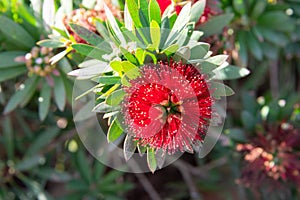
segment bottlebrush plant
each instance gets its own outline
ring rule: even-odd
[[[232,89],[217,80],[240,78],[249,74],[247,69],[229,65],[226,61],[227,55],[211,56],[209,44],[198,41],[203,33],[195,29],[195,25],[203,13],[205,4],[201,1],[194,4],[188,3],[183,7],[178,16],[176,12],[166,10],[161,17],[160,5],[154,0],[129,0],[125,2],[124,19],[120,20],[116,19],[108,7],[104,6],[107,19],[103,21],[96,18],[96,25],[99,35],[77,24],[68,24],[79,37],[84,39],[88,44],[74,42],[69,46],[77,52],[85,56],[87,60],[80,64],[80,69],[72,71],[69,75],[75,76],[79,79],[90,79],[96,83],[95,87],[83,94],[79,98],[90,92],[94,91],[97,96],[94,111],[101,113],[108,119],[109,123],[107,138],[109,142],[115,142],[118,138],[126,136],[123,147],[125,160],[129,160],[136,150],[142,155],[146,152],[149,169],[154,172],[157,167],[162,167],[166,155],[178,152],[194,152],[194,149],[199,149],[204,140],[210,125],[216,114],[214,108],[217,101],[223,97],[234,94]],[[53,44],[56,38],[52,38]],[[161,159],[156,159],[158,155]]]
[[[34,100],[35,93],[39,91],[39,97],[35,99],[38,104],[39,116],[42,121],[47,117],[51,103],[52,95],[53,94],[53,99],[56,104],[58,109],[62,111],[64,110],[69,94],[71,94],[72,84],[71,80],[67,77],[67,73],[72,70],[69,60],[65,58],[58,63],[52,64],[50,60],[57,51],[50,47],[38,47],[35,43],[49,33],[45,28],[49,25],[45,22],[45,26],[40,18],[35,18],[34,12],[26,5],[20,2],[17,6],[7,2],[7,5],[13,6],[15,7],[15,13],[9,13],[9,7],[7,12],[0,15],[0,23],[1,41],[1,45],[4,51],[0,52],[0,66],[1,72],[0,79],[0,83],[6,82],[12,80],[16,80],[16,88],[13,94],[6,104],[4,111],[4,114],[8,114],[18,107],[23,107]],[[13,16],[18,16],[19,23],[17,23],[13,20]]]

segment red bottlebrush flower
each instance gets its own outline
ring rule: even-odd
[[[218,4],[218,1],[216,0],[207,0],[207,3],[203,13],[201,17],[196,25],[199,25],[204,23],[208,21],[211,16],[214,16],[219,14],[220,12],[216,5]],[[157,0],[161,10],[161,14],[165,11],[168,6],[172,4],[172,0],[161,0]],[[174,2],[174,10],[176,11],[177,15],[179,14],[182,8],[185,4],[186,2],[190,2],[188,1],[175,1],[173,0]],[[196,0],[192,2],[194,3],[200,0]]]
[[[166,9],[168,6],[172,4],[172,0],[157,0],[157,1],[159,5],[161,10],[161,14],[163,14],[163,13]]]
[[[237,182],[258,191],[262,186],[267,186],[268,192],[273,192],[277,190],[284,190],[288,189],[290,183],[300,188],[300,153],[299,149],[300,143],[300,130],[298,130],[291,125],[283,122],[282,124],[274,126],[265,126],[265,133],[259,132],[257,136],[250,144],[240,144],[237,146],[237,150],[245,153],[244,159],[248,165],[243,169],[241,178]]]
[[[161,149],[171,154],[179,150],[193,152],[193,146],[204,140],[210,121],[212,114],[212,106],[213,102],[205,76],[201,74],[193,65],[174,62],[170,60],[170,64],[161,62],[155,66],[147,65],[142,68],[140,77],[130,81],[131,86],[123,88],[127,93],[123,106],[123,110],[128,133],[133,135],[140,146],[149,146],[156,149]]]

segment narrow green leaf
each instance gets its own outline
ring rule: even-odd
[[[92,180],[91,167],[90,169],[89,163],[86,156],[83,151],[84,150],[80,150],[76,152],[76,162],[77,168],[79,172],[81,177],[87,184],[91,184]]]
[[[159,24],[161,23],[161,13],[159,5],[156,0],[150,0],[149,3],[148,12],[149,12],[148,16],[149,14],[149,22],[151,23],[152,21],[156,21],[158,25]]]
[[[265,0],[261,0],[259,1],[255,1],[254,4],[255,4],[251,12],[251,18],[256,19],[264,12],[267,5],[267,1]]]
[[[58,127],[51,127],[49,128],[38,134],[38,135],[35,139],[31,144],[25,154],[26,156],[30,157],[38,153],[46,146],[51,142],[52,142],[54,138],[58,135],[60,131]]]
[[[142,26],[139,16],[139,9],[137,4],[135,0],[126,0],[126,3],[130,14],[135,26],[137,27],[135,28],[141,28]]]
[[[212,96],[216,98],[216,99],[220,99],[220,97],[225,96],[230,96],[234,94],[234,91],[229,87],[221,83],[217,82],[211,82],[210,85],[210,89],[214,90],[213,91]]]
[[[191,49],[191,55],[189,59],[191,60],[202,59],[205,57],[205,54],[206,56],[209,50],[209,45],[205,43],[203,43],[198,45],[197,45]]]
[[[83,39],[92,45],[96,46],[103,45],[103,41],[105,41],[99,36],[93,32],[77,24],[75,24],[71,23],[70,26],[77,35],[78,35]],[[107,45],[104,47],[109,47],[109,45]]]
[[[228,25],[231,20],[234,16],[233,14],[224,14],[215,17],[211,17],[209,21],[199,26],[199,30],[203,31],[204,32],[204,36],[207,37],[211,35],[216,34],[222,31],[225,26]]]
[[[96,19],[96,28],[99,34],[104,38],[106,42],[110,42],[111,40],[110,35],[109,37],[109,33],[106,27],[104,22],[103,22],[98,19]]]
[[[263,53],[259,42],[256,38],[251,32],[247,32],[246,35],[247,33],[247,39],[246,41],[248,45],[247,45],[249,50],[254,57],[258,60],[262,60],[263,56]]]
[[[136,65],[138,65],[138,62],[134,55],[122,47],[120,45],[120,49],[122,53],[128,61]]]
[[[247,43],[246,32],[244,31],[239,31],[237,35],[237,41],[239,56],[242,66],[246,66],[248,62],[248,56],[247,47]]]
[[[31,169],[39,165],[44,163],[45,158],[40,156],[34,156],[26,158],[20,162],[16,164],[15,169],[15,170],[20,171],[26,171]]]
[[[62,77],[59,77],[53,76],[54,80],[54,98],[57,105],[59,109],[59,110],[63,111],[66,103],[66,94],[64,82]]]
[[[137,146],[137,142],[135,142],[133,137],[128,134],[127,134],[125,139],[124,142],[123,151],[126,162],[127,161],[133,156]]]
[[[13,160],[14,156],[14,133],[13,128],[11,123],[11,119],[9,117],[5,117],[3,123],[2,121],[3,133],[3,140],[6,152],[8,159],[9,160]]]
[[[121,61],[119,61],[115,60],[115,61],[110,62],[110,64],[109,64],[112,69],[117,72],[121,73],[122,71],[122,65]]]
[[[102,56],[108,53],[107,52],[107,51],[103,49],[100,49],[96,47],[84,44],[73,44],[72,47],[73,48],[79,53],[85,56],[99,60],[103,60]]]
[[[67,48],[63,51],[57,54],[50,59],[51,66],[52,65],[54,65],[55,64],[62,59],[70,52],[72,51],[72,48],[69,47]]]
[[[34,40],[28,32],[20,25],[16,23],[12,20],[8,18],[3,15],[1,15],[0,18],[0,30],[2,34],[4,34],[7,39],[7,40],[16,42],[16,44],[20,45],[25,48],[31,48],[35,45],[35,41]]]
[[[37,41],[37,45],[46,47],[51,48],[58,48],[65,47],[65,44],[62,42],[57,40],[45,39],[47,40],[42,40],[38,42]]]
[[[218,65],[218,66],[223,64],[225,61],[226,63],[226,61],[228,57],[228,55],[216,55],[218,56],[214,56],[209,58],[204,61],[206,61],[213,64]]]
[[[114,118],[114,120],[110,126],[108,130],[107,138],[108,142],[112,142],[116,140],[123,134],[123,130],[119,122],[118,121],[117,117],[115,120]]]
[[[157,167],[157,165],[155,157],[155,153],[153,148],[147,148],[147,160],[148,166],[151,172],[154,173]]]
[[[25,98],[28,94],[28,93],[32,93],[29,91],[35,91],[36,88],[38,83],[39,79],[37,76],[33,76],[33,77],[26,80],[23,86],[20,90],[16,91],[14,95],[11,97],[6,106],[4,110],[4,114],[6,114],[10,112],[16,108],[19,104],[23,102]]]
[[[151,21],[150,26],[150,30],[151,40],[153,45],[155,49],[158,49],[159,48],[160,40],[160,29],[159,24],[155,21]]]
[[[118,106],[112,106],[108,105],[104,102],[101,103],[94,107],[93,112],[104,113],[116,111],[120,110],[120,107]]]
[[[16,66],[18,67],[13,67],[1,69],[0,78],[0,82],[2,82],[16,77],[26,72],[27,70],[28,69],[24,66]]]
[[[15,59],[20,56],[25,56],[26,52],[22,51],[8,51],[4,52],[1,52],[0,55],[0,69],[5,68],[13,67],[23,65],[25,64],[22,62],[17,62]]]
[[[100,77],[95,79],[96,82],[107,85],[112,85],[119,84],[121,80],[122,79],[118,76],[102,76]]]
[[[245,14],[246,10],[246,6],[244,0],[233,0],[233,7],[237,13],[241,14],[241,15]]]
[[[112,29],[116,35],[118,39],[119,41],[120,39],[121,44],[125,45],[126,43],[126,41],[120,29],[118,24],[115,19],[115,18],[108,7],[104,4],[105,13],[107,18],[107,20],[111,26]]]
[[[206,4],[206,0],[202,0],[198,1],[192,5],[191,11],[191,15],[190,22],[194,22],[197,23],[202,15],[204,11]]]
[[[40,96],[38,100],[39,102],[39,119],[43,121],[46,117],[48,113],[50,107],[51,93],[51,87],[46,83],[44,83],[41,91]]]
[[[248,69],[235,66],[231,65],[228,66],[224,68],[219,71],[215,72],[216,76],[213,78],[220,80],[229,80],[241,78],[246,76],[250,74],[250,71]]]
[[[162,51],[162,53],[164,53],[168,56],[169,56],[177,51],[179,48],[178,44],[175,44],[171,45]]]
[[[119,90],[117,90],[111,93],[106,99],[106,104],[114,106],[116,106],[120,104],[126,94],[126,92],[125,92],[121,89]]]

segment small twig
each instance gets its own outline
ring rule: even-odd
[[[135,174],[139,181],[143,186],[145,190],[149,195],[152,200],[161,200],[160,196],[159,195],[145,175],[142,173],[135,173]]]
[[[147,178],[143,173],[135,173],[135,174],[139,181],[141,183],[145,190],[148,194],[152,200],[161,200],[161,198],[158,193]],[[140,171],[139,164],[133,160],[132,159],[130,163],[128,163],[130,168],[134,170],[136,170]]]
[[[187,163],[178,160],[172,164],[175,165],[181,173],[183,177],[183,178],[188,186],[189,191],[190,195],[190,198],[196,200],[200,200],[201,198],[201,197],[200,193],[199,193],[191,175],[189,168],[186,164]]]

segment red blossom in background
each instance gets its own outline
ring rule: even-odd
[[[81,43],[88,43],[80,37],[75,33],[73,31],[69,25],[70,23],[74,23],[84,27],[85,28],[97,34],[98,34],[94,20],[96,18],[97,18],[104,21],[106,20],[106,16],[104,8],[103,3],[96,6],[95,5],[95,9],[87,10],[83,8],[80,8],[72,11],[69,15],[65,15],[63,19],[63,22],[66,27],[68,31],[74,38],[76,42]],[[110,9],[114,15],[115,17],[120,18],[120,12],[117,8],[112,5],[108,3],[107,4],[107,5]]]
[[[214,16],[219,14],[220,13],[219,9],[216,8],[218,3],[218,1],[216,0],[207,0],[205,9],[201,17],[196,25],[202,24],[208,21],[211,16]],[[172,0],[157,0],[158,3],[161,9],[161,15],[165,11],[168,6],[172,4]],[[174,1],[173,5],[175,6],[175,10],[177,14],[179,14],[183,6],[184,4],[185,6],[185,2],[190,2],[188,1]],[[194,3],[198,1],[204,1],[202,0],[196,0],[191,2]]]
[[[265,127],[265,132],[259,132],[250,144],[243,144],[237,145],[237,150],[245,153],[244,158],[247,164],[242,173],[242,177],[237,181],[240,183],[253,189],[261,188],[264,185],[269,187],[269,193],[280,189],[289,188],[288,183],[296,184],[300,188],[300,153],[299,149],[300,143],[300,131],[295,128],[292,125],[285,123],[279,125],[271,127],[272,126]]]
[[[204,75],[200,74],[198,70],[192,65],[170,61],[170,63],[161,63],[155,66],[146,66],[142,68],[140,77],[130,82],[132,86],[123,88],[128,94],[123,105],[123,110],[125,117],[125,123],[128,127],[127,130],[137,141],[139,145],[144,146],[148,145],[153,148],[158,149],[162,149],[172,154],[178,150],[183,151],[193,151],[193,145],[203,141],[209,125],[212,114],[211,108],[213,103],[207,83]]]

